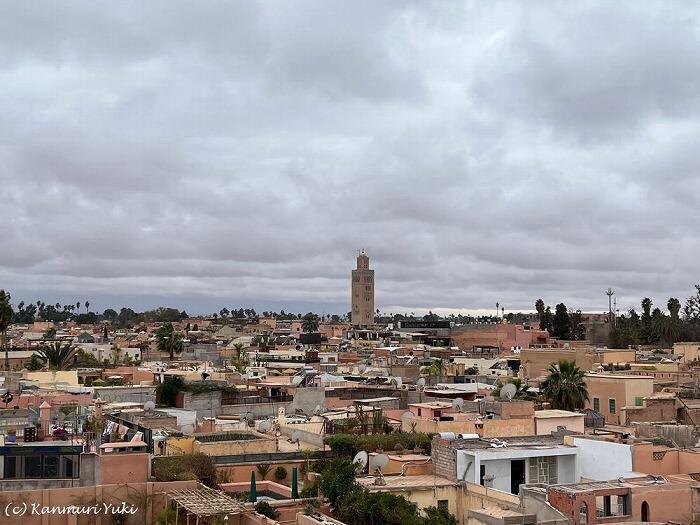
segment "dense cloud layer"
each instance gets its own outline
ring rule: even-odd
[[[489,308],[498,300],[509,309],[531,308],[536,297],[585,309],[604,310],[608,285],[618,290],[618,306],[626,309],[646,294],[663,304],[670,295],[686,297],[697,279],[700,116],[700,9],[692,4],[645,3],[377,2],[197,2],[188,3],[26,2],[7,6],[0,22],[0,285],[19,298],[90,299],[94,306],[148,306],[168,302],[202,310],[243,304],[347,312],[348,274],[358,247],[367,248],[377,273],[377,305],[384,310],[431,308]]]

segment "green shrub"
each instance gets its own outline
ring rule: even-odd
[[[282,466],[279,466],[275,469],[274,474],[274,478],[278,481],[284,481],[287,477],[288,473],[286,469]]]
[[[280,513],[273,508],[267,501],[261,501],[256,503],[254,508],[256,512],[265,516],[271,519],[275,520],[279,517]]]

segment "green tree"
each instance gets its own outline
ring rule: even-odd
[[[552,326],[552,335],[558,338],[567,340],[571,338],[571,324],[567,308],[564,303],[558,303],[555,308],[555,313]]]
[[[0,334],[2,346],[5,354],[5,370],[10,371],[9,356],[9,351],[7,337],[7,333],[13,317],[14,312],[10,302],[11,298],[10,294],[0,289]]]
[[[310,312],[303,316],[302,323],[302,330],[306,333],[313,333],[317,331],[319,326],[319,319],[317,315]]]
[[[157,347],[160,352],[168,352],[170,360],[174,360],[174,354],[182,352],[183,348],[183,343],[181,334],[175,331],[172,323],[168,322],[161,326],[155,333],[157,343]]]
[[[355,476],[357,465],[353,463],[351,459],[347,458],[334,458],[328,464],[321,473],[319,484],[319,488],[324,495],[330,502],[333,509],[337,511],[341,499],[352,490],[356,488]]]
[[[423,525],[457,525],[457,520],[446,508],[430,506],[423,509],[425,516],[422,521]]]
[[[63,343],[60,341],[56,341],[50,344],[41,346],[36,353],[43,363],[48,366],[48,370],[65,370],[71,367],[74,363],[77,353],[77,349],[69,342]]]
[[[583,409],[589,397],[585,380],[585,376],[583,371],[577,367],[573,361],[561,360],[556,364],[551,364],[548,370],[549,374],[546,379],[542,382],[541,391],[545,398],[551,405],[553,409],[559,409],[573,411]]]
[[[700,322],[700,283],[695,285],[696,292],[694,295],[688,298],[684,307],[684,315],[687,322],[696,323]]]
[[[679,318],[679,314],[681,307],[681,303],[677,298],[669,298],[667,305],[671,319],[675,321],[679,321],[680,317]]]

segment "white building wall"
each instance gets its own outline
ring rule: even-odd
[[[574,438],[573,442],[579,451],[579,468],[581,477],[590,480],[601,481],[633,476],[632,465],[632,446],[624,444],[581,438]]]

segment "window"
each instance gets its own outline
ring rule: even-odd
[[[615,414],[616,412],[616,401],[614,398],[610,398],[609,401],[609,413],[611,414]]]
[[[437,508],[443,510],[450,512],[449,511],[449,501],[447,500],[438,500],[437,503]]]
[[[600,399],[596,397],[594,397],[593,400],[593,410],[596,412],[600,412]]]

